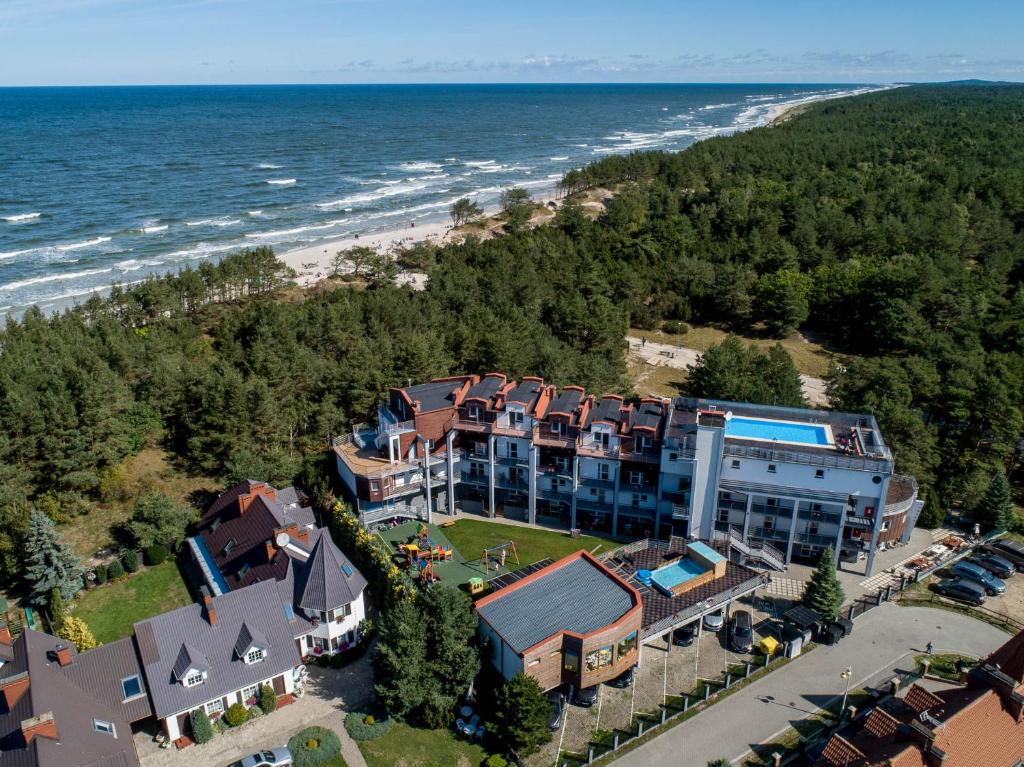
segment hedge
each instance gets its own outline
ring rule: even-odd
[[[106,583],[108,576],[108,569],[106,564],[99,564],[94,568],[95,582],[96,585],[102,585]]]
[[[114,581],[124,576],[124,568],[122,564],[119,560],[115,559],[108,566],[107,570],[108,580]]]
[[[392,727],[394,720],[387,717],[382,711],[376,714],[365,711],[356,710],[349,713],[344,720],[345,728],[348,733],[355,741],[366,741],[376,739],[387,733]]]
[[[149,566],[155,566],[163,563],[167,559],[168,555],[167,549],[163,545],[157,544],[153,544],[145,549],[144,554],[145,563]]]
[[[270,713],[277,709],[278,703],[277,695],[272,687],[268,684],[264,684],[260,687],[258,699],[258,708],[265,713]]]
[[[214,734],[214,730],[209,719],[201,707],[192,711],[190,716],[193,734],[193,740],[198,744],[202,744],[207,742],[213,738]]]
[[[339,738],[333,731],[319,726],[312,726],[301,731],[288,740],[288,747],[291,753],[294,767],[318,767],[327,763],[340,753],[341,745]]]
[[[133,573],[137,571],[139,567],[139,558],[137,553],[133,549],[128,549],[122,554],[121,561],[125,571],[129,573]]]

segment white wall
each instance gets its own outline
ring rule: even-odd
[[[166,732],[172,741],[182,736],[178,725],[178,717],[185,711],[180,711],[162,721]],[[224,695],[213,696],[202,703],[189,709],[189,713],[196,708],[205,708],[205,704],[211,701],[226,697],[229,706],[238,702],[242,702],[241,689]],[[280,673],[284,679],[285,695],[294,692],[294,683],[292,669]],[[258,683],[273,686],[272,680],[276,674]]]

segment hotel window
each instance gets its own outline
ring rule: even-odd
[[[264,658],[264,650],[259,648],[254,648],[246,654],[246,664],[253,664],[262,661]]]
[[[731,463],[731,468],[736,469],[740,468],[741,462],[737,459],[733,459]]]
[[[718,521],[722,523],[729,523],[729,511],[726,509],[719,509],[718,514]]]
[[[641,450],[645,450],[649,449],[652,445],[652,441],[650,437],[642,436],[639,439],[639,445]]]
[[[567,650],[564,655],[563,666],[563,670],[570,673],[578,673],[579,669],[579,664],[580,658],[579,653]]]
[[[232,537],[225,545],[223,550],[224,554],[228,554],[234,549],[237,544],[236,540]]]
[[[241,578],[245,576],[251,569],[251,565],[248,563],[244,563],[238,572],[238,577]]]
[[[594,438],[595,442],[601,447],[607,449],[609,445],[610,435],[606,432],[594,432]]]
[[[817,512],[821,512],[822,510],[822,505],[819,503],[813,503],[811,507],[811,510]]]
[[[98,732],[116,736],[115,725],[111,722],[94,718],[93,723],[94,730]]]
[[[475,420],[479,418],[479,410],[477,406],[473,405],[468,408],[468,418]]]
[[[217,699],[210,701],[205,704],[205,711],[207,715],[211,715],[222,712],[224,710],[223,699],[218,697]]]
[[[819,469],[815,470],[815,478],[819,479],[824,478],[825,474],[825,470],[823,469]]]
[[[141,681],[138,675],[133,675],[121,680],[123,695],[123,700],[127,701],[141,696],[143,693]]]
[[[819,527],[817,522],[813,521],[809,523],[808,530],[809,534],[814,535],[818,534]]]
[[[638,485],[642,484],[643,480],[643,476],[642,472],[638,471],[629,471],[629,480],[630,484],[634,485]]]
[[[514,411],[509,411],[510,421],[511,425],[522,425],[524,421],[524,415],[522,412]]]
[[[678,459],[678,453],[672,452],[673,453],[669,453],[668,460],[671,462],[676,462]]]
[[[559,456],[554,458],[554,464],[557,469],[565,472],[568,468],[568,458],[563,456]]]
[[[598,478],[603,481],[610,481],[610,468],[608,464],[602,463],[598,465]]]
[[[881,532],[885,532],[891,529],[891,520],[883,520],[881,528]]]
[[[201,684],[204,680],[204,676],[203,672],[193,672],[186,677],[184,683],[186,687],[192,687]]]
[[[769,464],[767,470],[770,473],[776,473],[777,469],[776,465],[774,464]]]
[[[773,498],[767,498],[766,501],[766,505],[769,506],[773,507],[778,506],[778,502],[777,499]]]
[[[763,527],[766,532],[770,532],[774,530],[775,526],[775,517],[765,517]]]
[[[508,447],[508,453],[509,457],[514,458],[518,458],[518,443],[514,442],[509,442]]]
[[[620,659],[634,652],[637,647],[637,632],[633,632],[619,641],[618,643],[617,650],[618,658]]]

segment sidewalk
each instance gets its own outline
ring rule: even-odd
[[[686,722],[667,731],[614,761],[617,767],[702,767],[716,758],[738,759],[750,751],[752,746],[766,742],[842,694],[844,685],[839,673],[849,666],[854,670],[851,689],[887,679],[897,667],[909,671],[913,654],[921,652],[928,642],[933,642],[937,652],[958,651],[983,657],[1005,642],[1008,635],[989,625],[955,613],[927,608],[911,608],[885,604],[857,619],[853,635],[836,646],[822,646],[748,686]]]

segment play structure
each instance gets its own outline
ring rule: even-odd
[[[417,533],[414,537],[415,542],[396,545],[398,550],[405,558],[405,563],[410,569],[421,584],[426,585],[440,580],[440,575],[435,571],[434,564],[453,559],[453,551],[451,547],[435,544],[426,525],[421,525]]]
[[[492,566],[496,574],[501,573],[506,563],[510,551],[517,567],[520,563],[514,541],[507,541],[492,547],[483,549],[482,559],[484,563],[485,573],[489,575]]]

